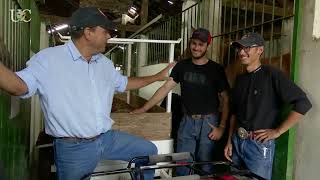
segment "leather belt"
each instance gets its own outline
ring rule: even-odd
[[[237,131],[238,136],[242,139],[244,140],[247,139],[251,138],[249,139],[254,139],[255,133],[254,135],[254,131],[248,131],[244,128],[243,127],[239,127]]]
[[[64,140],[76,142],[77,141],[94,141],[99,138],[102,134],[100,134],[98,135],[93,137],[87,138],[72,137],[58,137],[55,139],[62,139]]]
[[[193,119],[196,120],[200,120],[208,118],[214,115],[214,113],[211,113],[207,114],[199,114],[187,115],[189,116]]]

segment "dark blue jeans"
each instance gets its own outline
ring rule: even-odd
[[[218,126],[218,115],[211,115],[208,117],[203,119],[199,119],[195,120],[191,116],[185,115],[182,120],[178,131],[177,148],[177,152],[191,152],[194,156],[196,161],[213,161],[213,150],[215,145],[215,141],[210,140],[208,136],[212,130],[208,123],[213,124],[211,125]],[[185,167],[177,168],[176,174],[179,176],[188,175],[189,169]],[[203,165],[202,170],[206,172],[212,172],[213,168],[212,165]]]
[[[255,140],[249,138],[244,140],[239,137],[236,133],[234,133],[232,138],[233,142],[233,148],[232,159],[234,164],[239,167],[243,165],[242,163],[244,163],[245,167],[249,169],[252,172],[260,176],[269,180],[271,180],[272,176],[272,169],[275,147],[275,142],[274,140],[270,140],[265,143],[261,143]]]
[[[121,160],[128,161],[132,158],[138,156],[144,156],[153,155],[157,154],[157,147],[151,142],[138,137],[127,134],[119,131],[109,130],[109,131],[101,135],[98,139],[94,140],[89,140],[73,141],[61,139],[54,139],[55,164],[57,169],[57,174],[58,180],[78,180],[84,176],[88,174],[93,172],[97,165],[99,161],[106,159],[109,160]],[[153,180],[154,171],[145,171],[144,176],[146,180]],[[136,166],[140,166],[143,165],[143,161],[142,164],[136,163]]]

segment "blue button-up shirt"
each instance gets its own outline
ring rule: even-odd
[[[72,41],[70,41],[64,45],[48,48],[41,51],[32,57],[27,63],[27,68],[15,73],[28,85],[28,93],[22,96],[22,98],[28,98],[36,93],[40,96],[41,107],[44,113],[45,119],[45,127],[46,133],[55,137],[92,137],[105,132],[111,128],[111,120],[110,115],[113,97],[115,91],[124,92],[128,81],[127,77],[121,75],[114,67],[113,62],[101,54],[94,55],[89,62],[84,59]]]

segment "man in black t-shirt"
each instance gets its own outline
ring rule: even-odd
[[[274,140],[297,123],[306,112],[311,108],[311,104],[305,93],[279,70],[270,66],[265,65],[261,65],[260,58],[264,50],[264,40],[258,33],[249,33],[239,40],[232,43],[232,46],[237,48],[240,61],[245,67],[248,72],[237,76],[234,87],[232,91],[232,102],[230,126],[228,141],[224,151],[225,157],[238,166],[244,166],[254,173],[266,179],[270,180],[272,176],[272,168],[275,146]],[[276,118],[279,113],[281,107],[286,104],[293,104],[292,110],[284,121],[279,125]]]
[[[209,45],[211,41],[211,36],[208,30],[200,28],[193,32],[190,42],[190,50],[193,58],[179,61],[171,72],[170,79],[161,87],[157,91],[149,101],[141,108],[132,112],[135,113],[141,113],[145,112],[164,98],[170,90],[172,90],[179,82],[181,86],[181,101],[183,114],[184,114],[178,130],[177,151],[180,152],[191,152],[197,161],[213,161],[213,149],[217,140],[219,140],[223,134],[228,114],[228,97],[227,92],[229,85],[224,70],[222,66],[209,59],[205,56]],[[188,168],[178,168],[176,173],[180,176],[188,173]],[[221,119],[218,111],[219,103],[218,95],[220,95],[222,99],[222,108]],[[211,173],[212,169],[212,166],[207,165],[202,166],[202,170]]]

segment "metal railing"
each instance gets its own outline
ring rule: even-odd
[[[176,14],[175,16],[167,17],[162,23],[157,26],[153,27],[153,29],[147,32],[146,31],[146,36],[151,39],[169,39],[173,40],[177,39],[182,38],[180,46],[176,46],[175,51],[175,59],[178,60],[182,59],[188,56],[188,40],[192,32],[193,28],[198,28],[200,21],[200,16],[197,15],[200,13],[200,7],[198,3],[186,8],[181,12]],[[148,56],[147,65],[162,63],[167,62],[168,56],[168,47],[166,46],[155,44],[150,44],[148,47]]]
[[[198,3],[185,6],[184,10],[174,16],[166,17],[146,30],[139,33],[144,35],[149,39],[169,39],[174,40],[182,37],[181,45],[175,47],[175,59],[179,60],[190,56],[188,45],[188,41],[192,33],[193,28],[203,27],[209,29],[213,36],[212,44],[209,48],[207,54],[209,58],[222,64],[227,68],[233,68],[235,62],[237,62],[237,54],[236,50],[230,47],[230,43],[235,40],[241,38],[242,35],[248,32],[258,32],[266,39],[265,51],[262,58],[262,62],[266,64],[270,64],[278,67],[283,70],[286,74],[290,74],[291,50],[291,42],[294,12],[293,11],[293,1],[285,0],[278,1],[272,0],[203,0]],[[147,53],[147,61],[146,65],[159,64],[157,63],[167,62],[168,56],[168,46],[157,44],[149,44],[146,49]],[[137,56],[138,51],[132,51],[137,53],[132,57]],[[239,68],[230,71],[239,71]],[[122,51],[117,50],[119,54]]]
[[[217,61],[224,65],[227,68],[237,63],[237,54],[236,50],[230,47],[230,43],[235,40],[241,38],[242,35],[249,32],[258,32],[263,36],[266,42],[264,52],[262,59],[263,63],[279,67],[288,74],[290,73],[291,42],[292,31],[293,27],[293,18],[294,14],[293,9],[293,2],[288,0],[279,1],[271,0],[220,0],[221,10],[221,32],[213,35],[213,40],[218,42],[219,53],[210,56],[217,57]],[[280,5],[279,2],[283,2]]]
[[[170,40],[176,40],[182,37],[180,45],[175,46],[175,55],[174,59],[178,60],[187,56],[186,50],[188,46],[188,39],[192,32],[192,27],[198,27],[200,20],[199,16],[196,14],[200,12],[200,7],[198,3],[186,8],[181,12],[173,16],[168,17],[164,17],[158,22],[149,27],[147,30],[142,31],[135,36],[138,37],[142,34],[145,39]],[[145,65],[150,65],[155,64],[164,63],[168,62],[169,54],[169,47],[165,44],[148,44],[146,48],[147,56],[146,54],[147,61]],[[107,55],[109,57],[113,57],[112,59],[116,64],[120,64],[124,67],[126,63],[124,61],[126,54],[126,46],[120,46],[120,48],[115,49]],[[139,55],[139,51],[135,50],[137,51],[132,51],[132,57],[136,57]]]

